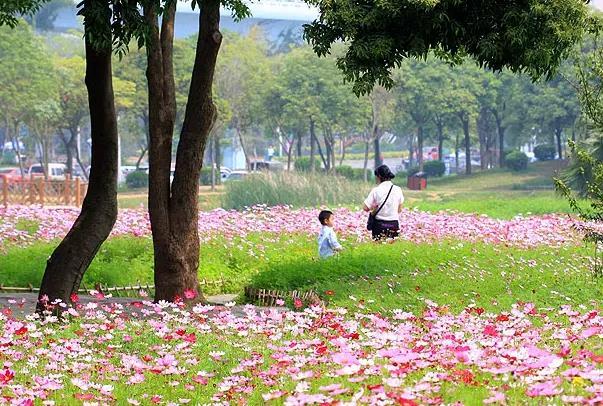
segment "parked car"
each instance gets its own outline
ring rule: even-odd
[[[67,165],[58,163],[48,163],[48,180],[65,180],[66,166]],[[44,167],[40,164],[35,164],[30,166],[28,173],[28,176],[33,179],[34,178],[44,177]]]
[[[227,181],[236,181],[244,179],[245,177],[249,175],[249,172],[244,170],[234,170],[236,171],[231,171],[228,177],[222,180]]]
[[[284,165],[280,162],[276,161],[265,161],[258,160],[250,162],[250,167],[252,171],[279,171],[284,169]]]
[[[21,169],[17,167],[10,167],[8,168],[0,168],[0,176],[7,179],[9,181],[13,181],[22,179],[25,176],[22,176]]]

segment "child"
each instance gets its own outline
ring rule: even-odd
[[[339,243],[333,229],[334,221],[334,214],[330,211],[324,210],[319,213],[318,218],[322,226],[318,238],[318,249],[320,258],[323,259],[333,256],[337,252],[341,251],[343,248]]]

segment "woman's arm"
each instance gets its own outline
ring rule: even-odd
[[[370,206],[373,206],[375,204],[374,201],[374,188],[369,194],[368,196],[363,203],[363,209],[366,213],[374,209]]]

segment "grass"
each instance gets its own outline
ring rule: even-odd
[[[118,202],[119,208],[126,209],[148,208],[148,190],[143,189],[133,192],[124,192],[118,194]],[[220,198],[223,192],[224,188],[223,186],[217,186],[216,191],[212,192],[210,187],[205,186],[201,186],[199,192],[199,208],[202,210],[211,210],[220,207]]]
[[[409,242],[382,244],[344,242],[347,250],[336,258],[325,261],[316,260],[314,237],[298,235],[271,236],[257,234],[228,241],[218,236],[202,247],[200,277],[215,281],[225,279],[224,287],[212,286],[205,289],[207,294],[223,292],[241,294],[245,285],[268,289],[296,290],[315,290],[333,305],[350,306],[357,300],[364,300],[369,308],[376,310],[399,308],[416,311],[423,308],[425,299],[448,305],[457,311],[471,304],[491,310],[507,309],[517,301],[533,302],[542,307],[556,306],[566,302],[583,303],[599,299],[603,293],[603,282],[592,278],[589,268],[590,247],[567,247],[553,251],[546,247],[528,250],[508,247],[447,241],[431,244],[416,244]],[[113,238],[106,242],[84,277],[84,285],[91,287],[98,282],[108,285],[127,285],[139,282],[152,283],[152,248],[149,238]],[[6,286],[36,286],[40,281],[45,261],[55,244],[37,244],[26,249],[10,248],[0,259],[0,278]]]
[[[243,180],[235,182],[227,182],[221,205],[227,209],[241,209],[255,205],[264,204],[269,206],[286,205],[297,207],[316,207],[326,205],[332,206],[345,205],[360,201],[370,190],[370,186],[363,182],[349,181],[340,177],[326,176],[322,174],[301,174],[294,172],[270,172],[249,176]]]
[[[457,175],[427,180],[428,186],[425,191],[413,191],[405,190],[406,205],[426,211],[454,210],[462,212],[484,214],[497,218],[511,218],[517,215],[560,213],[571,213],[568,201],[554,192],[552,179],[555,174],[564,164],[559,161],[548,161],[531,164],[526,171],[519,172],[497,169],[477,172],[471,175]]]

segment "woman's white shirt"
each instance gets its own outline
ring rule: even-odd
[[[389,197],[376,217],[378,220],[391,221],[399,220],[398,208],[404,201],[404,197],[401,188],[394,185],[392,189]],[[378,209],[385,199],[393,184],[391,181],[385,181],[381,183],[370,192],[364,203],[369,209],[374,210]]]

